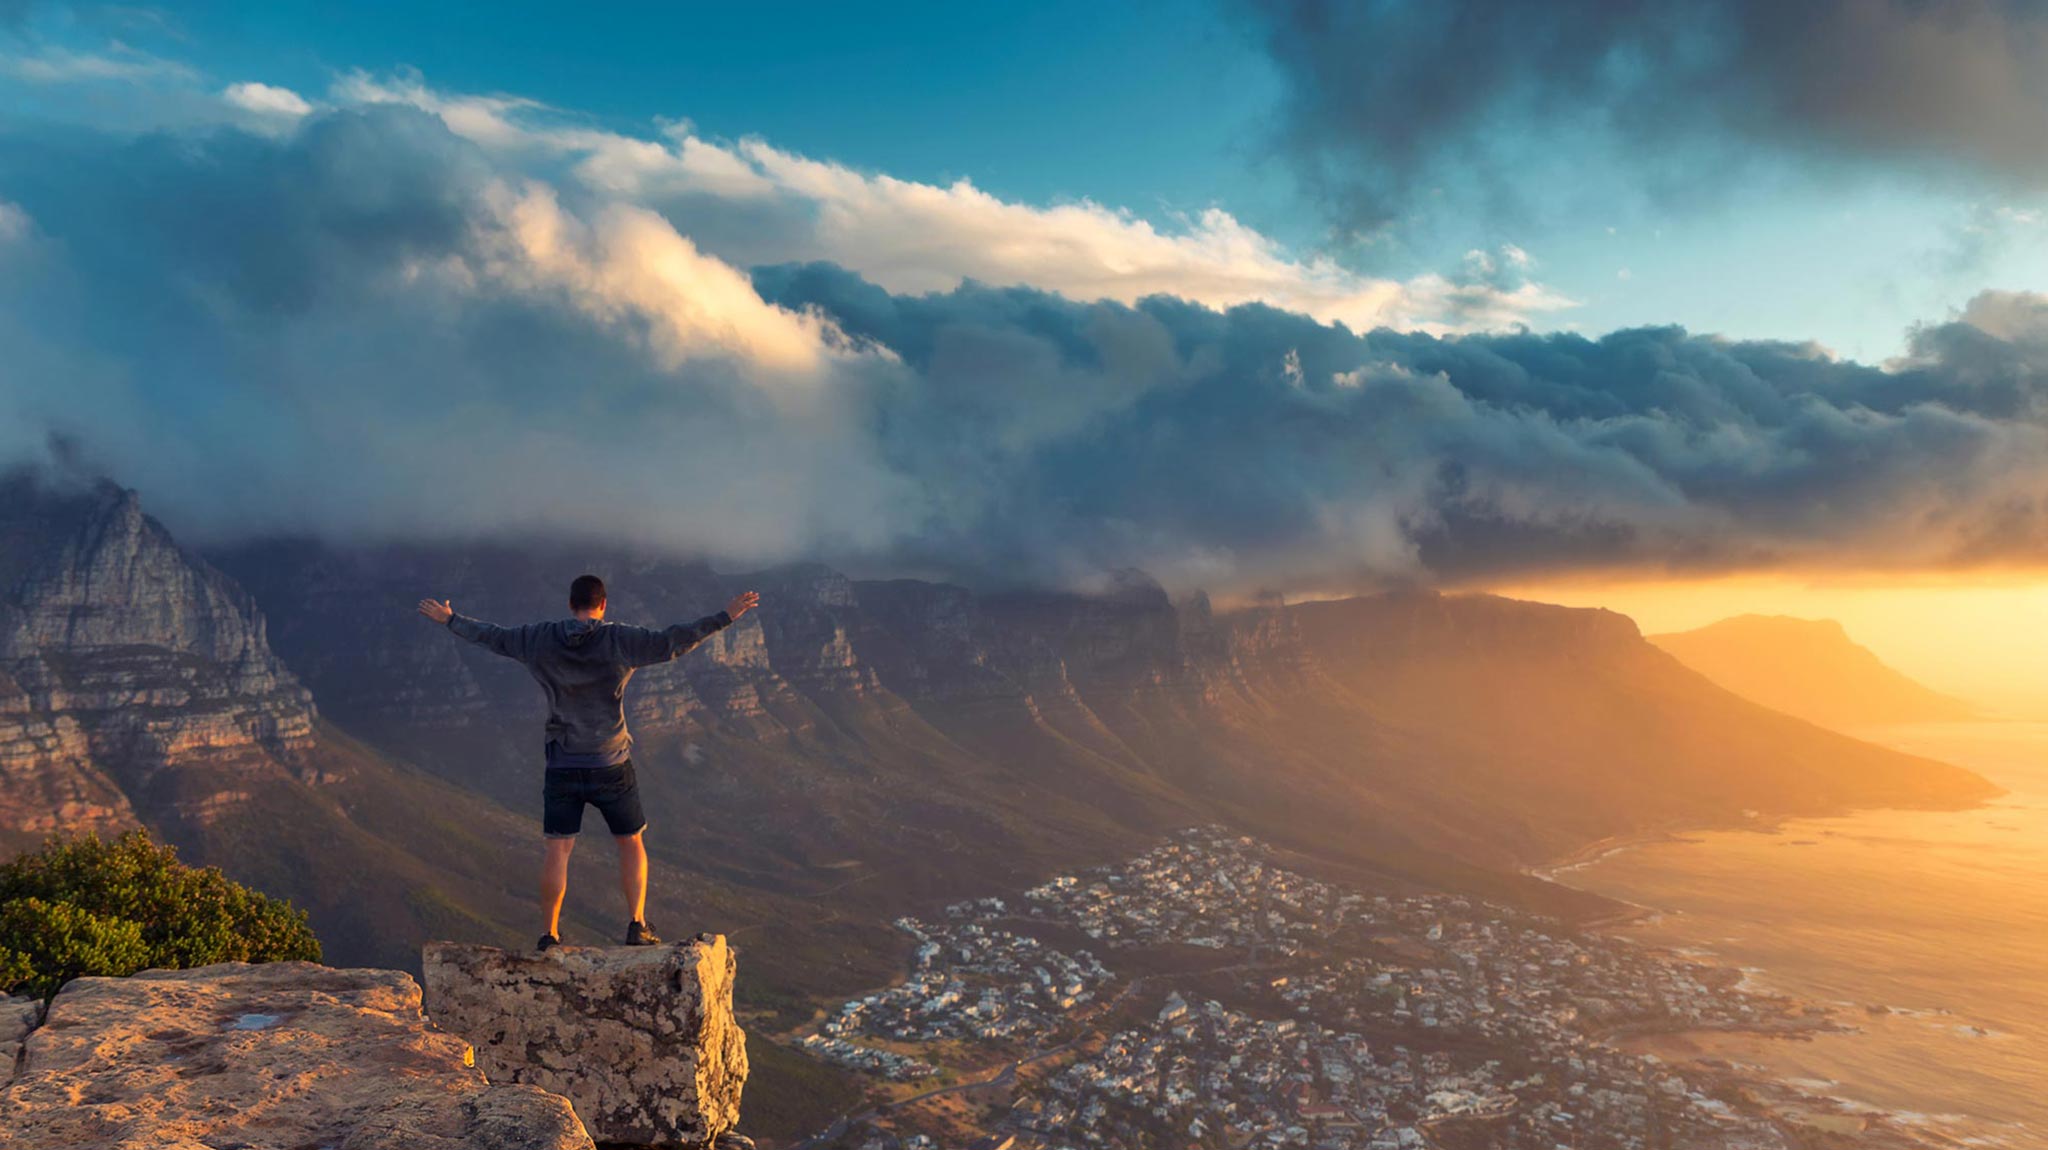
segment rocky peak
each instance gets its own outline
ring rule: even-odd
[[[136,494],[108,483],[62,491],[17,474],[0,486],[0,797],[0,833],[15,838],[48,832],[57,812],[71,812],[59,825],[76,830],[132,825],[141,791],[150,790],[188,815],[214,810],[240,792],[232,778],[267,772],[305,770],[315,715],[310,695],[269,648],[263,616],[246,593],[210,565],[181,548],[159,522],[144,514]],[[180,786],[164,773],[189,769],[229,771],[201,786]]]
[[[50,650],[81,652],[101,648],[146,647],[192,655],[257,676],[289,677],[268,649],[262,616],[244,593],[202,560],[183,551],[160,524],[143,513],[137,493],[105,483],[79,494],[38,493],[18,480],[4,494],[12,517],[29,520],[41,530],[39,540],[18,529],[6,534],[23,548],[12,560],[13,578],[4,590],[11,624],[0,638],[0,651],[18,658]]]

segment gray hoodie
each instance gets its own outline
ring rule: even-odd
[[[456,614],[446,624],[455,634],[523,664],[546,692],[550,712],[545,726],[549,766],[589,766],[619,763],[629,757],[632,741],[626,727],[622,703],[625,686],[638,667],[675,660],[733,621],[724,610],[692,622],[657,630],[624,624],[569,618],[508,628]]]

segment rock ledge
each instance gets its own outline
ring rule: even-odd
[[[80,978],[66,984],[25,1039],[12,1081],[0,1089],[0,1148],[91,1147],[103,1150],[504,1150],[592,1150],[594,1145],[565,1100],[530,1086],[492,1084],[474,1067],[468,1043],[425,1025],[418,983],[402,972],[293,963],[223,964],[182,971],[147,971],[128,978]]]
[[[735,956],[722,935],[703,940],[641,948],[560,947],[543,954],[448,942],[429,942],[423,954],[428,1013],[436,1025],[475,1044],[477,1064],[493,1081],[533,1085],[567,1098],[598,1142],[658,1146],[705,1146],[736,1127],[748,1067],[744,1035],[732,1015]]]

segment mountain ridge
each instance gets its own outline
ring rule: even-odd
[[[532,688],[521,669],[437,636],[403,610],[422,593],[454,598],[460,609],[508,621],[561,614],[559,588],[586,567],[607,573],[617,619],[655,621],[695,617],[746,586],[762,591],[764,608],[680,662],[636,677],[629,715],[646,755],[695,770],[700,806],[710,810],[755,786],[801,785],[812,801],[789,795],[834,858],[856,857],[866,845],[817,795],[840,792],[849,811],[899,787],[927,805],[951,801],[967,822],[1018,806],[992,792],[1029,791],[1024,807],[1049,825],[1109,823],[1132,834],[1222,813],[1325,848],[1369,826],[1391,846],[1376,861],[1405,863],[1418,852],[1504,869],[1537,862],[1638,820],[1610,802],[1605,823],[1524,785],[1527,816],[1470,818],[1461,804],[1501,811],[1485,794],[1431,796],[1447,749],[1468,769],[1489,756],[1539,774],[1566,759],[1608,757],[1599,728],[1582,729],[1544,761],[1511,742],[1472,745],[1436,699],[1407,690],[1418,675],[1439,675],[1451,695],[1508,651],[1520,676],[1489,686],[1494,701],[1595,683],[1611,695],[1662,691],[1667,722],[1644,737],[1687,741],[1682,780],[1640,752],[1617,777],[1655,779],[1675,800],[1642,793],[1657,819],[1724,819],[1772,801],[1776,787],[1800,810],[1929,799],[1984,792],[1966,773],[1823,733],[1732,698],[1646,643],[1624,615],[1491,598],[1411,592],[1214,612],[1199,594],[1175,605],[1157,585],[1128,576],[1108,595],[967,588],[912,579],[856,580],[812,562],[738,575],[626,553],[508,548],[477,552],[408,548],[343,555],[324,548],[310,569],[260,544],[220,558],[278,618],[279,645],[343,723],[375,743],[441,742],[422,765],[475,784],[479,757],[513,764],[535,757],[516,732],[532,722]],[[1776,774],[1714,764],[1712,745],[1732,722],[1737,741],[1760,749],[1773,738],[1799,750]],[[1398,817],[1359,793],[1361,771],[1410,804]],[[784,760],[746,782],[717,768],[754,759],[770,748]],[[796,760],[832,756],[835,740],[859,750],[830,769],[795,769]],[[974,765],[912,780],[916,762],[954,761],[964,751]],[[870,786],[845,790],[848,769],[871,770]],[[339,634],[361,645],[350,658],[335,653]],[[1685,707],[1713,712],[1712,723],[1687,721]],[[501,792],[512,807],[525,802],[520,783]],[[1746,777],[1746,798],[1715,780]],[[742,801],[727,813],[745,826]],[[1342,631],[1349,648],[1323,641]],[[1626,721],[1628,706],[1602,712]]]
[[[700,615],[744,584],[763,591],[764,607],[677,663],[644,670],[629,699],[656,832],[674,828],[668,861],[720,882],[801,899],[843,885],[849,864],[889,877],[887,901],[1029,882],[1046,870],[1196,821],[1227,820],[1334,864],[1545,899],[1510,877],[1521,868],[1648,822],[1725,819],[1759,805],[1805,811],[1860,802],[1961,802],[1988,789],[1968,773],[1823,733],[1733,699],[1647,644],[1624,615],[1485,597],[1408,592],[1291,604],[1275,598],[1219,613],[1198,592],[1177,604],[1143,572],[1121,572],[1102,595],[968,588],[913,579],[858,580],[814,562],[737,575],[653,556],[540,546],[338,548],[305,541],[269,541],[198,555],[182,550],[130,492],[105,483],[84,494],[40,491],[14,479],[4,640],[13,677],[98,685],[99,695],[18,692],[0,700],[0,745],[18,756],[0,796],[20,840],[54,777],[102,787],[110,826],[152,821],[197,844],[207,821],[257,789],[249,764],[315,790],[357,775],[417,771],[508,814],[528,811],[537,779],[538,702],[526,673],[420,622],[409,608],[422,593],[452,598],[471,613],[513,621],[553,613],[566,576],[594,566],[612,576],[615,616],[663,621]],[[1764,773],[1713,761],[1731,743],[1778,764]],[[928,874],[930,858],[959,855],[959,870]],[[107,736],[140,725],[155,741]]]
[[[1832,729],[1850,730],[1900,723],[1968,720],[1982,716],[1972,704],[1929,688],[1883,662],[1875,653],[1855,642],[1838,620],[1744,613],[1689,631],[1648,636],[1650,642],[1740,696]]]

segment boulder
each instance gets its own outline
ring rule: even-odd
[[[32,998],[0,995],[0,1086],[10,1081],[26,1037],[39,1023],[42,1013],[42,1003]]]
[[[478,1064],[493,1081],[533,1085],[566,1097],[598,1142],[661,1146],[704,1146],[736,1127],[748,1066],[744,1036],[732,1014],[735,956],[723,936],[700,936],[700,940],[650,947],[608,948],[558,947],[546,952],[517,952],[469,944],[430,942],[424,950],[424,976],[428,1012],[435,1024],[474,1043]]]
[[[0,1147],[141,1150],[590,1150],[594,1145],[565,1100],[528,1085],[494,1085],[476,1068],[467,1042],[429,1027],[422,1014],[419,984],[401,971],[335,969],[308,963],[235,964],[180,971],[149,971],[127,978],[79,978],[65,985],[28,1037],[11,1081],[0,1091]]]

